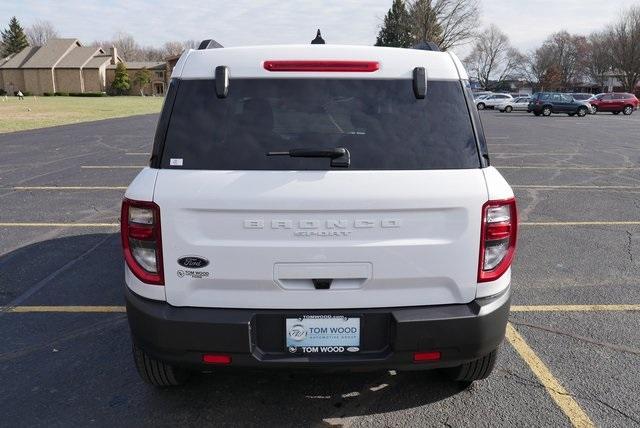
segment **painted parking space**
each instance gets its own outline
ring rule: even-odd
[[[564,311],[549,313],[512,313],[512,323],[544,362],[553,369],[554,376],[561,382],[581,408],[600,426],[636,426],[640,424],[640,400],[636,394],[632,393],[637,387],[636,369],[640,363],[640,334],[636,327],[640,316],[638,312],[621,311],[605,312]]]
[[[617,425],[630,420],[587,399],[615,387],[615,376],[594,376],[598,364],[606,364],[595,356],[582,373],[574,373],[564,365],[587,358],[591,349],[579,340],[521,324],[533,320],[540,325],[581,325],[583,339],[603,340],[598,334],[639,322],[640,289],[636,237],[640,237],[640,213],[636,205],[640,176],[638,147],[629,142],[628,134],[640,130],[639,114],[622,123],[611,118],[589,117],[586,123],[599,126],[579,128],[575,119],[553,117],[541,128],[533,117],[521,114],[508,116],[489,111],[482,114],[491,152],[504,153],[491,158],[496,165],[517,159],[515,167],[501,170],[514,185],[521,211],[520,245],[513,278],[513,327],[527,347],[506,340],[495,375],[467,390],[460,390],[434,373],[377,373],[334,376],[284,373],[226,373],[198,378],[192,385],[173,391],[156,391],[141,383],[130,360],[128,335],[122,299],[122,264],[118,239],[118,206],[125,187],[145,163],[155,125],[154,118],[115,120],[94,129],[87,124],[58,130],[44,142],[41,131],[0,136],[0,148],[9,155],[0,166],[0,200],[11,206],[10,212],[3,209],[0,230],[0,295],[4,312],[0,314],[0,328],[7,339],[0,348],[1,370],[13,403],[0,401],[6,420],[32,424],[55,419],[64,424],[81,424],[127,417],[133,423],[179,423],[199,415],[200,420],[223,425],[253,425],[278,420],[281,426],[316,425],[368,426],[374,423],[392,426],[436,424],[470,425],[482,420],[495,425],[557,426],[574,424]],[[613,406],[637,410],[621,396],[630,394],[631,382],[640,380],[640,374],[630,373],[628,382],[623,382]],[[609,147],[594,146],[603,133],[610,137]],[[582,154],[567,161],[555,154],[568,151]],[[632,362],[602,354],[624,368]],[[32,169],[23,159],[40,155]],[[558,403],[558,384],[568,400]],[[305,409],[299,412],[282,412],[282,408]],[[58,151],[48,160],[51,144]]]

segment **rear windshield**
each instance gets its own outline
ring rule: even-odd
[[[350,169],[390,169],[397,170],[420,169],[460,169],[481,167],[474,132],[461,83],[457,81],[428,81],[426,99],[415,99],[411,80],[333,79],[231,79],[229,86],[228,98],[216,98],[215,80],[183,80],[179,82],[167,130],[161,161],[161,168],[223,170],[321,170],[332,169],[328,158],[306,158],[283,156],[266,156],[266,152],[296,149],[322,149],[347,148],[351,156]]]

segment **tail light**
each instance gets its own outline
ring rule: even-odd
[[[515,198],[504,200],[495,200],[486,202],[482,209],[482,224],[479,261],[478,276],[478,282],[486,282],[498,279],[505,273],[510,266],[515,253],[517,233],[517,211]]]
[[[125,198],[122,203],[121,218],[121,234],[124,256],[127,265],[134,275],[142,281],[149,284],[164,285],[160,220],[160,209],[155,203],[151,202],[136,201]]]

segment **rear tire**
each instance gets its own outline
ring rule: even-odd
[[[550,116],[552,112],[551,108],[547,106],[543,108],[542,113],[543,116],[548,117]]]
[[[580,117],[585,117],[587,114],[587,109],[584,107],[582,107],[577,110],[577,115]]]
[[[505,110],[507,113],[511,113],[513,109],[512,106],[507,106],[506,105]]]
[[[534,112],[534,114],[537,118],[538,117],[542,114],[538,112]]]
[[[575,116],[575,113],[568,113],[568,116],[572,117]]]
[[[633,112],[633,107],[629,105],[627,106],[625,106],[623,112],[624,115],[631,115]]]
[[[496,363],[498,352],[497,348],[490,353],[483,357],[461,365],[460,366],[447,369],[444,369],[446,375],[452,380],[468,384],[477,380],[481,380],[486,378],[490,375],[494,368]]]
[[[619,111],[618,111],[611,112],[615,115],[617,115],[621,112]]]
[[[596,106],[592,106],[592,114],[595,114],[593,115],[597,114],[598,110]]]
[[[484,110],[486,106],[485,105],[484,103],[478,103],[477,105],[477,109],[480,110]]]
[[[133,355],[136,368],[141,378],[148,384],[158,387],[165,387],[182,385],[189,379],[189,373],[184,370],[150,357],[146,352],[134,345],[133,346]]]

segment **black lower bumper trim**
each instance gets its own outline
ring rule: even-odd
[[[201,362],[204,353],[220,353],[232,356],[231,367],[272,367],[337,369],[361,367],[371,369],[421,369],[453,366],[482,357],[498,347],[503,340],[510,307],[510,289],[496,296],[475,300],[467,304],[396,308],[307,310],[218,309],[208,308],[175,307],[163,302],[147,300],[126,289],[127,313],[134,343],[151,356],[168,363],[204,370],[212,367]],[[361,351],[354,354],[300,356],[289,354],[285,345],[285,317],[308,315],[345,315],[361,317]],[[415,351],[439,351],[442,357],[439,361],[417,364],[412,363]]]

